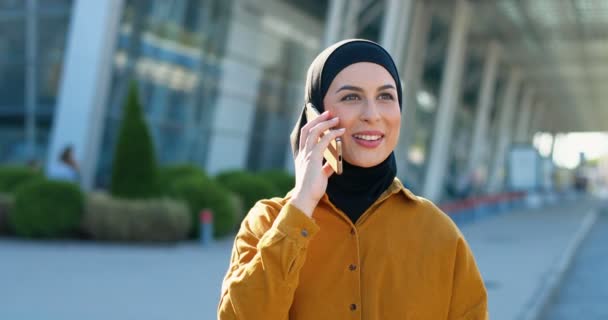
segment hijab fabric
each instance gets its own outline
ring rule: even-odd
[[[307,123],[305,109],[306,103],[312,103],[317,110],[321,113],[325,111],[323,100],[331,83],[338,73],[350,65],[361,62],[368,62],[377,64],[385,68],[394,79],[396,86],[400,108],[402,108],[402,95],[401,84],[397,69],[391,57],[387,51],[375,42],[358,39],[352,39],[339,42],[325,49],[314,60],[308,70],[305,89],[305,99],[300,116],[291,134],[291,142],[294,158],[296,157],[299,149],[300,130]],[[396,161],[393,151],[382,163],[370,168],[359,167],[344,161],[342,175],[333,174],[329,179],[326,192],[330,201],[347,215],[353,223],[367,210],[392,183],[396,175]]]

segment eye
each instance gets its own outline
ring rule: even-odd
[[[353,101],[360,100],[359,96],[355,94],[349,94],[345,96],[340,100],[343,101]]]
[[[382,100],[394,100],[394,96],[392,94],[388,93],[383,93],[379,95],[379,99]]]

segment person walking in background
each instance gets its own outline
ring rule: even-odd
[[[80,179],[80,171],[79,166],[74,157],[73,148],[70,144],[64,148],[59,157],[58,163],[49,171],[48,176],[50,179],[67,181],[71,182],[78,183]]]
[[[296,181],[294,189],[283,198],[261,200],[249,211],[236,237],[228,270],[223,282],[218,310],[218,319],[266,320],[383,319],[487,319],[487,293],[472,252],[457,226],[431,202],[412,193],[396,178],[396,161],[393,151],[397,145],[401,123],[402,94],[401,83],[395,64],[386,50],[376,43],[365,40],[345,40],[329,47],[318,55],[308,70],[304,105],[311,103],[322,115],[308,123],[304,110],[292,134]],[[332,139],[342,138],[344,167],[341,175],[334,174],[329,164],[323,162],[323,153]]]

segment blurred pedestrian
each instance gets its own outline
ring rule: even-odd
[[[71,145],[67,145],[60,154],[57,165],[52,166],[48,173],[48,176],[50,179],[67,181],[71,182],[78,183],[80,179],[80,169],[78,164],[74,156],[73,148]]]
[[[317,56],[308,70],[304,105],[311,103],[322,115],[308,123],[304,110],[292,134],[296,179],[295,187],[286,197],[260,201],[249,211],[235,239],[230,265],[224,279],[217,319],[317,320],[328,319],[487,319],[487,293],[470,248],[455,224],[430,201],[416,196],[396,178],[396,161],[393,151],[397,145],[401,122],[402,90],[397,68],[389,54],[378,44],[364,40],[346,40],[329,47]],[[343,140],[343,174],[334,174],[328,163],[323,164],[323,152],[337,136]]]

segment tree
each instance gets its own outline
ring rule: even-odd
[[[139,199],[155,197],[159,194],[159,188],[157,180],[157,165],[156,156],[153,143],[147,125],[143,116],[136,83],[132,82],[130,86],[128,96],[123,111],[123,116],[114,155],[110,190],[111,194],[117,197],[129,199]]]

